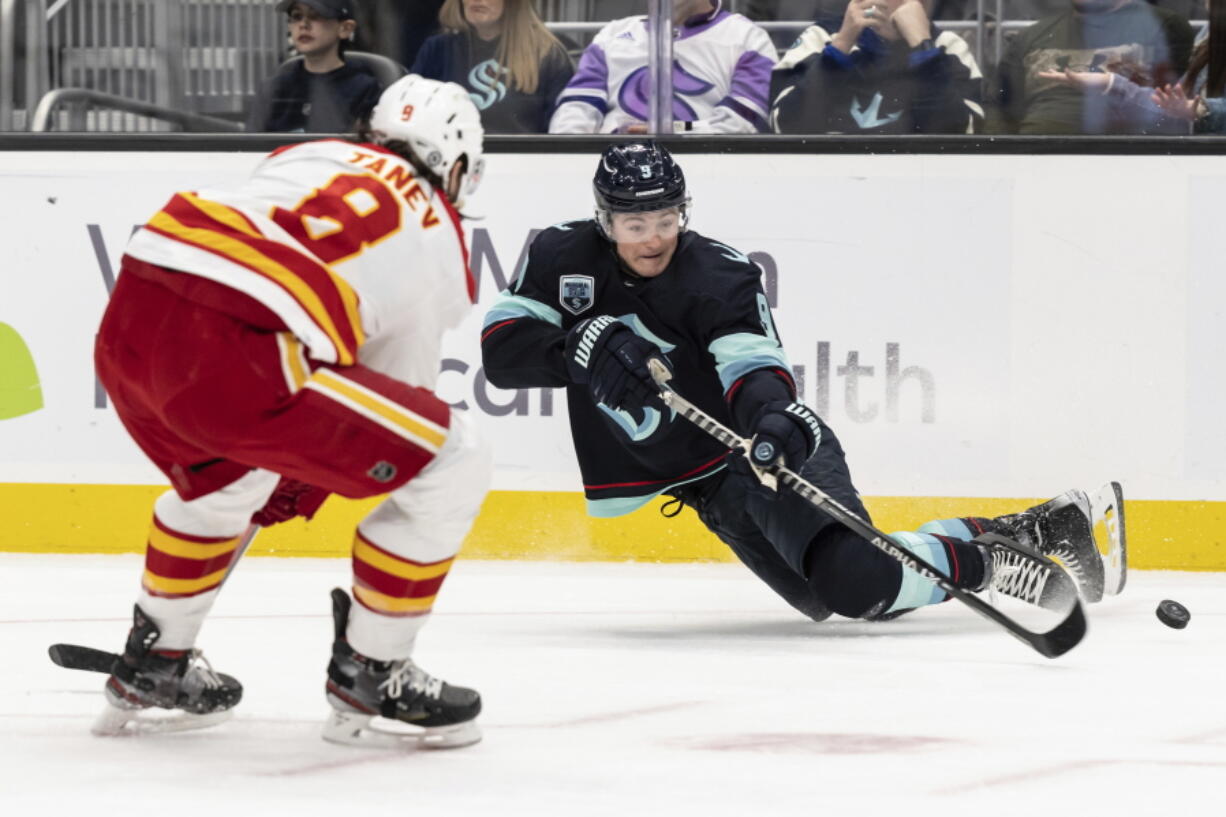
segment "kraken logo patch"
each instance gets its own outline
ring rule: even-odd
[[[577,315],[590,308],[594,302],[594,277],[585,275],[568,275],[560,277],[559,288],[559,300],[563,307],[573,314]]]
[[[383,461],[379,461],[367,472],[369,476],[379,483],[386,483],[391,481],[397,474],[397,468],[389,462]]]

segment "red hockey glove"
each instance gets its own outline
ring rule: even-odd
[[[330,494],[329,491],[286,477],[282,477],[276,488],[262,509],[253,514],[251,521],[261,527],[265,527],[290,520],[298,516],[311,519]]]

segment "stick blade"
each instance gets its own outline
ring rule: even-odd
[[[1083,605],[1078,599],[1065,618],[1054,628],[1044,633],[1032,634],[1025,640],[1038,652],[1048,658],[1056,658],[1070,651],[1082,641],[1088,630],[1088,624]]]
[[[66,644],[53,644],[48,649],[48,654],[52,662],[61,667],[68,669],[105,673],[109,674],[115,662],[121,657],[117,654],[80,645]]]

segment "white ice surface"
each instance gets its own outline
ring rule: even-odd
[[[200,639],[215,667],[243,680],[246,695],[233,721],[203,732],[103,740],[87,733],[101,702],[102,675],[62,670],[46,659],[46,646],[60,640],[116,650],[122,643],[140,569],[139,557],[0,555],[0,815],[366,815],[770,815],[944,817],[952,814],[1192,817],[1226,812],[1226,575],[1134,572],[1123,595],[1092,607],[1087,641],[1062,659],[1044,659],[954,602],[889,623],[810,622],[795,614],[739,566],[459,562],[419,643],[418,659],[431,673],[479,688],[485,700],[483,743],[451,752],[398,753],[327,745],[317,737],[326,709],[322,691],[330,634],[328,589],[347,582],[348,564],[340,560],[247,559],[224,590]],[[1177,598],[1193,612],[1184,631],[1165,628],[1152,613],[1161,598]]]

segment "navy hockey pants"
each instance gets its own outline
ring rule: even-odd
[[[727,545],[745,565],[797,610],[820,622],[833,612],[856,619],[880,610],[893,601],[902,580],[902,568],[895,560],[878,550],[795,493],[784,488],[775,499],[762,496],[724,469],[704,480],[672,489],[669,493],[695,509],[703,523]],[[802,468],[800,474],[862,519],[872,521],[853,485],[843,450],[835,434],[823,422],[821,442],[816,452]]]

